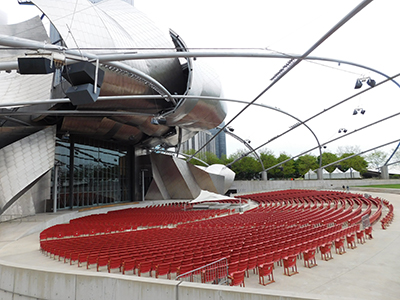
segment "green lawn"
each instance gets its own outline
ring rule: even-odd
[[[400,189],[400,184],[387,184],[385,185],[367,185],[362,187],[365,187],[381,188],[383,188],[399,189]]]

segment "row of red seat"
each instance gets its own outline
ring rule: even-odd
[[[329,191],[321,192],[314,191],[308,195],[306,190],[295,190],[297,193],[297,197],[291,201],[289,197],[292,197],[293,193],[283,193],[283,197],[279,198],[280,191],[271,194],[261,193],[248,195],[249,198],[266,205],[270,208],[273,207],[279,207],[279,203],[290,203],[292,208],[303,209],[306,207],[315,213],[316,207],[322,210],[319,212],[320,218],[315,219],[310,215],[304,214],[304,219],[317,225],[320,222],[328,223],[333,222],[338,224],[346,222],[357,223],[361,221],[363,215],[370,215],[371,223],[380,217],[380,202],[376,199],[369,197],[367,200],[363,195],[350,193],[336,192]],[[375,214],[371,216],[372,205],[376,206],[378,210]],[[367,209],[362,211],[363,202],[367,205]],[[326,211],[323,209],[330,209],[330,210],[330,215],[328,216]],[[334,210],[330,208],[332,202],[334,205]],[[359,206],[355,210],[354,208],[355,204]],[[346,203],[348,207],[345,211]],[[307,206],[303,205],[307,202]],[[302,221],[297,219],[300,223]],[[341,205],[342,209],[339,208]]]
[[[239,252],[250,250],[257,253],[275,245],[293,244],[297,244],[309,239],[339,230],[340,225],[335,227],[316,227],[310,226],[286,228],[283,232],[282,229],[248,227],[237,228],[237,232],[233,235],[230,228],[221,227],[216,230],[208,230],[201,228],[196,228],[156,229],[135,231],[109,235],[88,236],[58,240],[46,240],[41,241],[42,249],[59,258],[70,259],[70,255],[77,257],[79,251],[87,252],[87,249],[94,253],[97,249],[104,253],[107,251],[114,254],[117,250],[121,256],[123,252],[135,250],[141,253],[154,253],[158,255],[159,252],[168,251],[169,256],[186,251],[185,256],[194,255],[198,255],[198,252],[193,252],[194,247],[206,249],[213,248],[218,249],[214,252],[223,252],[225,256]]]
[[[231,213],[230,209],[214,210],[192,210],[192,204],[181,204],[179,205],[161,205],[137,208],[131,208],[115,211],[111,211],[105,214],[96,214],[71,220],[68,224],[61,224],[48,228],[41,232],[40,239],[59,238],[86,235],[93,235],[102,233],[121,232],[130,230],[134,230],[140,227],[174,226],[183,223],[212,218],[218,216]]]
[[[394,209],[393,204],[390,204],[390,202],[386,200],[382,200],[383,203],[388,209],[389,210],[387,214],[381,221],[381,223],[382,229],[386,229],[391,223],[393,221],[394,215]]]
[[[179,224],[172,228],[148,227],[138,230],[132,227],[128,230],[104,231],[102,222],[109,218],[114,220],[151,215],[145,208],[114,211],[107,214],[82,218],[60,226],[54,232],[65,230],[71,232],[81,225],[91,224],[94,228],[97,223],[101,229],[89,235],[74,234],[44,239],[40,242],[42,251],[50,256],[71,264],[77,262],[79,266],[84,265],[88,268],[95,266],[99,270],[106,268],[109,272],[117,270],[125,273],[131,271],[136,274],[148,273],[157,277],[163,275],[171,279],[171,274],[180,274],[224,257],[231,263],[230,273],[235,270],[234,263],[245,265],[246,271],[254,270],[255,266],[267,263],[271,260],[277,263],[289,255],[297,255],[311,249],[315,249],[344,238],[349,234],[354,235],[359,229],[359,224],[347,226],[348,220],[362,215],[366,212],[370,213],[368,202],[372,207],[374,203],[353,194],[333,192],[320,192],[320,198],[317,191],[302,191],[297,194],[293,191],[283,192],[280,200],[278,192],[250,195],[249,198],[259,203],[258,207],[247,211],[242,214],[234,214],[229,210],[225,211],[226,215],[213,218],[206,214],[197,214],[201,216],[207,216],[203,220],[193,219],[187,205],[148,207],[157,217],[165,210],[166,214],[182,212]],[[363,213],[362,206],[364,202],[367,208]],[[222,214],[214,212],[213,217]]]

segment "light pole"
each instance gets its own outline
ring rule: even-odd
[[[319,161],[319,168],[317,170],[317,179],[322,180],[323,180],[322,162],[322,148],[326,149],[327,146],[325,145],[321,145],[319,148],[320,152]]]

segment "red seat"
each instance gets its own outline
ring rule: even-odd
[[[110,258],[108,262],[107,269],[108,267],[108,272],[110,273],[112,269],[114,269],[119,268],[117,269],[121,270],[121,263],[122,265],[121,258],[119,257],[112,257],[114,258]]]
[[[232,261],[234,262],[230,262],[228,265],[228,271],[229,275],[233,274],[233,273],[238,271],[239,263],[239,261]]]
[[[248,262],[247,271],[247,277],[249,277],[249,270],[253,270],[253,272],[254,274],[257,267],[257,256],[255,256],[250,258],[249,258]]]
[[[336,253],[340,254],[341,255],[346,252],[344,246],[344,238],[342,237],[335,240],[335,245]]]
[[[277,265],[280,265],[282,250],[275,250],[277,251],[273,252],[273,260],[274,264],[276,261]]]
[[[194,268],[193,269],[193,264],[188,264],[184,265],[180,265],[177,270],[177,276],[179,276],[189,272],[193,270]],[[191,274],[190,277],[190,281],[194,280],[193,279]]]
[[[229,275],[229,279],[231,279],[230,287],[231,286],[238,286],[245,287],[245,281],[244,283],[245,274],[245,270],[241,271],[234,272],[232,275]]]
[[[267,258],[267,254],[266,253],[258,255],[257,260],[257,266],[261,265],[265,263]]]
[[[156,264],[155,271],[155,277],[158,278],[160,276],[167,275],[167,278],[170,279],[171,279],[170,267],[171,263],[169,262],[165,262],[167,263],[161,263],[157,265]]]
[[[90,254],[90,252],[80,252],[78,258],[78,267],[81,267],[81,264],[87,262],[88,258],[88,257]]]
[[[365,229],[365,235],[368,236],[366,237],[370,239],[374,238],[372,236],[372,228],[371,226],[366,228]]]
[[[69,256],[70,264],[71,265],[72,265],[74,261],[78,261],[80,253],[81,252],[71,252]],[[68,258],[66,255],[64,258],[64,262],[66,262],[66,258],[67,260]]]
[[[307,264],[308,269],[309,268],[313,268],[311,267],[317,266],[315,255],[316,251],[315,247],[314,249],[309,249],[303,252],[304,267]]]
[[[138,276],[140,276],[144,273],[149,273],[150,277],[151,276],[152,266],[152,261],[148,260],[150,261],[143,261],[138,264]]]
[[[246,259],[240,260],[239,263],[238,267],[238,271],[247,271],[249,259],[248,258]]]
[[[175,260],[171,262],[170,267],[170,272],[171,274],[173,273],[177,273],[178,271],[179,266],[180,268],[181,262],[179,261],[175,261]]]
[[[98,272],[100,267],[108,266],[109,258],[109,256],[107,255],[105,256],[99,256],[97,259],[97,270]]]
[[[355,234],[351,233],[352,234],[348,234],[346,237],[348,248],[349,248],[353,249],[357,247],[356,245]]]
[[[97,260],[99,255],[97,254],[90,254],[89,256],[88,254],[87,261],[87,268],[88,270],[90,266],[94,264],[97,264]]]
[[[365,241],[364,230],[360,230],[356,232],[357,240],[358,242],[362,244],[366,242]]]
[[[124,274],[128,271],[133,271],[133,274],[135,274],[136,262],[136,260],[135,259],[132,259],[128,260],[124,260],[122,263],[122,274]]]
[[[322,259],[326,261],[333,259],[331,251],[332,243],[327,243],[320,246],[321,258]]]
[[[296,255],[292,255],[283,258],[284,274],[284,275],[291,276],[298,273],[297,268],[296,262],[297,260]],[[291,267],[292,271],[290,273],[290,269]]]
[[[274,282],[273,272],[274,264],[273,262],[262,265],[260,265],[258,266],[259,278],[259,284],[265,285],[264,286]],[[264,281],[265,276],[268,276],[268,280],[265,284],[265,279]]]

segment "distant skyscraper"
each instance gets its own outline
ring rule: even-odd
[[[215,143],[215,153],[220,159],[222,156],[227,154],[226,143],[226,136],[225,132],[222,132],[214,139]],[[218,129],[211,129],[210,131],[213,136],[220,130]],[[223,123],[222,126],[224,125]]]
[[[182,144],[181,151],[187,151],[191,149],[198,150],[214,136],[220,129],[212,129],[208,131],[202,131],[197,134],[187,141]],[[210,152],[216,154],[219,159],[222,155],[226,155],[226,137],[225,132],[222,132],[214,139],[204,148],[199,152],[201,153]]]

